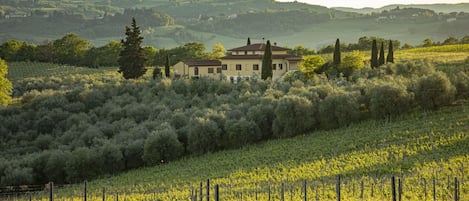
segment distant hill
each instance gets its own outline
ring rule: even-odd
[[[407,5],[401,4],[395,4],[386,6],[379,8],[368,8],[370,7],[360,9],[343,7],[336,7],[332,8],[334,9],[346,12],[352,12],[364,14],[369,14],[375,12],[381,12],[385,10],[389,10],[393,9],[397,7],[404,8],[414,8],[429,9],[434,11],[438,13],[443,12],[441,13],[462,12],[468,12],[469,10],[469,3],[461,3],[459,4],[411,4]]]
[[[154,0],[137,1],[131,0],[108,1],[104,0],[96,0],[88,2],[68,0],[55,1],[51,0],[36,1],[32,4],[25,4],[20,0],[10,0],[0,7],[0,26],[5,28],[0,30],[0,43],[13,39],[37,44],[56,39],[68,33],[75,33],[97,46],[103,45],[111,40],[121,40],[124,36],[125,26],[129,25],[132,17],[136,17],[137,21],[143,32],[144,44],[154,46],[159,49],[170,48],[194,41],[204,43],[209,50],[215,43],[220,42],[227,48],[232,48],[244,43],[248,37],[257,42],[267,38],[283,46],[293,47],[299,45],[316,49],[331,44],[338,38],[347,43],[356,42],[361,36],[375,36],[398,40],[415,45],[428,38],[434,41],[441,41],[451,36],[459,38],[469,34],[469,14],[458,13],[439,15],[439,12],[449,13],[469,10],[469,4],[402,5],[392,5],[377,9],[329,8],[297,2],[278,2],[270,0]],[[399,6],[400,10],[395,9]]]

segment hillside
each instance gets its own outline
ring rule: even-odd
[[[346,12],[353,12],[365,14],[370,14],[374,12],[381,12],[385,10],[389,10],[393,9],[397,7],[404,8],[414,8],[429,9],[434,11],[438,13],[443,12],[443,13],[460,12],[467,12],[469,9],[469,3],[461,3],[457,4],[405,4],[407,5],[401,4],[395,4],[386,6],[379,8],[364,8],[360,9],[341,7],[334,7],[334,9],[340,10]]]
[[[415,45],[420,44],[422,39],[429,38],[435,41],[441,41],[450,36],[459,37],[467,35],[469,19],[466,14],[450,13],[454,11],[464,10],[467,5],[431,5],[415,6],[410,16],[391,11],[397,6],[391,6],[375,10],[373,15],[362,15],[362,11],[338,8],[329,9],[324,7],[294,2],[284,3],[267,0],[258,1],[250,0],[226,1],[203,0],[195,1],[163,1],[159,0],[137,1],[126,0],[109,2],[98,0],[81,5],[79,1],[42,1],[31,4],[24,5],[17,0],[10,0],[0,8],[0,26],[9,28],[0,30],[0,42],[12,39],[23,40],[37,44],[56,39],[67,33],[73,32],[99,46],[111,40],[120,40],[127,25],[133,16],[137,18],[137,23],[142,27],[145,44],[160,48],[170,48],[192,41],[203,42],[208,48],[220,41],[227,48],[237,47],[249,37],[256,41],[260,41],[264,38],[276,41],[283,46],[293,47],[300,44],[316,50],[340,37],[345,42],[355,42],[355,39],[364,36],[384,36]],[[431,16],[422,16],[426,9],[436,9]],[[400,10],[407,9],[403,5]],[[439,15],[440,11],[446,14]],[[418,17],[412,16],[419,13]]]
[[[456,177],[463,181],[469,180],[469,154],[466,149],[469,145],[469,106],[467,102],[461,102],[460,104],[427,114],[420,110],[388,121],[384,119],[352,124],[348,127],[329,131],[322,131],[283,140],[274,140],[257,145],[246,146],[238,150],[230,150],[198,157],[190,157],[177,162],[136,170],[120,175],[96,180],[88,183],[90,198],[100,199],[101,188],[105,187],[109,197],[114,197],[117,191],[121,199],[151,199],[158,198],[164,200],[175,199],[180,200],[189,199],[191,191],[198,191],[199,183],[211,178],[212,185],[221,184],[221,197],[225,200],[239,200],[241,195],[245,199],[250,200],[256,197],[267,199],[269,188],[273,198],[279,199],[281,182],[286,184],[286,197],[292,192],[296,200],[303,198],[302,183],[306,179],[310,197],[325,200],[335,200],[335,184],[337,175],[342,175],[343,188],[342,197],[347,200],[360,200],[360,182],[364,182],[363,200],[390,200],[390,175],[399,175],[403,180],[403,191],[406,200],[421,200],[425,198],[427,188],[428,198],[433,195],[430,190],[433,177],[438,182],[436,197],[440,200],[444,199],[449,200],[453,198],[452,187],[447,188],[447,179]],[[70,186],[63,190],[57,190],[57,198],[80,199],[81,186]],[[468,198],[469,184],[461,182],[461,198]],[[423,180],[429,183],[425,188]],[[46,198],[46,194],[36,196]]]

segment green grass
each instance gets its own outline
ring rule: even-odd
[[[311,200],[317,196],[322,200],[335,200],[335,184],[337,175],[343,175],[343,186],[342,195],[345,200],[360,200],[360,181],[364,186],[364,200],[390,200],[390,175],[399,175],[403,180],[404,200],[423,200],[424,192],[423,179],[427,182],[428,200],[431,196],[431,181],[434,176],[437,180],[437,196],[439,200],[449,200],[453,197],[451,183],[454,177],[465,180],[460,187],[462,200],[469,198],[469,126],[469,106],[467,101],[456,105],[426,114],[419,111],[400,117],[395,117],[388,123],[383,120],[373,120],[351,125],[347,128],[328,131],[320,131],[289,139],[274,140],[236,150],[229,150],[197,157],[192,157],[168,164],[140,169],[116,176],[93,181],[88,184],[92,200],[100,200],[102,186],[107,188],[108,200],[115,200],[114,193],[120,191],[120,199],[135,200],[152,200],[155,196],[163,200],[188,200],[192,188],[198,189],[199,183],[211,177],[213,184],[221,184],[221,194],[224,200],[239,200],[239,195],[243,193],[243,200],[254,200],[255,192],[259,192],[260,200],[267,200],[267,186],[271,186],[274,200],[279,200],[280,184],[285,182],[288,189],[292,189],[294,200],[300,200],[302,181],[307,180]],[[64,190],[57,190],[59,198],[68,198],[65,200],[81,200],[82,187],[72,186]],[[432,141],[436,151],[432,152]]]

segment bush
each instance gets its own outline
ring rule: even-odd
[[[354,121],[358,120],[360,116],[359,105],[358,101],[360,95],[356,92],[351,92],[339,91],[326,97],[319,105],[319,115],[320,123],[321,127],[328,129],[338,128],[338,127],[347,125]]]
[[[314,114],[316,113],[317,109],[308,99],[301,97],[290,95],[281,98],[278,102],[275,109],[275,115],[276,117],[273,123],[273,132],[274,136],[279,137],[288,137],[306,133],[307,132],[312,130],[317,123],[316,117],[314,119]]]
[[[197,154],[201,154],[209,152],[213,152],[217,150],[218,144],[220,140],[221,133],[221,129],[218,127],[217,123],[207,118],[201,117],[196,117],[191,119],[189,124],[190,128],[188,139],[188,148],[192,153]]]
[[[436,72],[427,76],[423,76],[417,81],[417,85],[415,89],[416,100],[420,106],[426,109],[436,109],[442,106],[451,104],[454,100],[456,92],[455,87],[451,83],[445,73],[440,72]]]
[[[261,136],[261,132],[259,128],[254,122],[246,120],[245,118],[242,118],[238,120],[235,119],[226,121],[225,126],[225,131],[228,138],[227,143],[226,141],[228,147],[235,148],[241,147],[250,144],[259,140],[260,140]]]
[[[4,176],[1,180],[1,184],[6,185],[13,185],[15,186],[28,184],[32,184],[34,180],[33,177],[33,169],[31,168],[13,167],[6,168]]]
[[[464,72],[459,72],[451,74],[450,78],[451,82],[456,88],[457,91],[456,98],[461,99],[465,99],[469,98],[469,75]]]
[[[396,75],[399,75],[410,78],[411,77],[419,77],[421,76],[430,74],[435,72],[435,67],[427,60],[423,60],[425,61],[410,62],[404,63],[400,63],[395,66],[395,70],[394,71]]]
[[[379,83],[372,87],[366,92],[369,99],[369,109],[371,114],[376,118],[383,117],[387,115],[397,115],[407,111],[410,108],[413,96],[407,92],[407,88],[403,85],[398,83],[388,83]]]
[[[176,131],[168,124],[163,124],[161,129],[153,132],[150,135],[146,140],[144,146],[144,150],[143,159],[146,165],[155,165],[166,162],[175,160],[179,158],[183,152],[183,146],[178,140]]]

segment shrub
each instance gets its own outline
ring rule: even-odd
[[[314,116],[317,110],[315,106],[307,98],[290,95],[288,95],[279,99],[279,100],[275,108],[275,115],[276,117],[273,123],[273,132],[274,136],[281,137],[288,137],[297,135],[305,133],[312,130],[312,128],[316,125],[317,121]]]
[[[425,61],[410,62],[404,63],[400,63],[395,66],[395,71],[396,75],[400,75],[406,77],[418,77],[429,74],[435,72],[435,67],[427,60],[423,60]]]
[[[34,180],[33,175],[33,169],[28,167],[25,168],[21,167],[10,167],[5,169],[4,177],[2,177],[1,182],[4,185],[13,185],[15,186],[28,184],[32,184]]]
[[[192,153],[197,154],[201,154],[209,152],[213,152],[217,150],[218,144],[221,134],[221,130],[218,126],[217,123],[207,118],[201,117],[196,117],[191,119],[189,125],[190,129],[188,139],[188,148]]]
[[[153,132],[150,135],[146,140],[144,146],[144,150],[143,159],[146,165],[154,165],[178,159],[183,152],[183,148],[181,143],[178,140],[176,131],[172,128],[168,123],[163,124],[161,129]]]
[[[442,106],[451,104],[455,97],[456,91],[455,87],[451,83],[445,73],[440,72],[436,72],[427,76],[423,76],[417,81],[417,85],[415,89],[416,100],[420,105],[422,107],[426,109],[436,109]]]
[[[228,137],[228,139],[226,143],[228,143],[227,147],[233,147],[235,148],[244,146],[260,140],[261,136],[261,132],[259,128],[254,122],[246,120],[245,118],[242,118],[238,120],[234,119],[226,121],[225,126],[224,125],[226,134]]]
[[[45,175],[47,176],[49,181],[53,181],[60,184],[65,182],[67,177],[66,176],[66,162],[70,157],[70,153],[68,152],[64,152],[60,150],[55,150],[50,152],[50,155],[45,165],[44,170]]]
[[[352,92],[338,91],[326,97],[319,105],[319,115],[320,123],[321,127],[328,129],[337,128],[341,126],[345,126],[354,121],[358,120],[360,116],[359,105],[358,101],[360,95],[356,92]]]
[[[377,118],[382,117],[386,115],[397,115],[407,111],[410,107],[412,99],[412,95],[407,92],[407,88],[403,85],[398,83],[393,83],[388,82],[384,83],[379,83],[372,87],[366,92],[369,99],[369,109],[372,115]]]
[[[456,88],[457,92],[456,97],[459,99],[465,99],[469,98],[469,75],[464,72],[459,72],[451,74],[450,78],[451,82]]]

